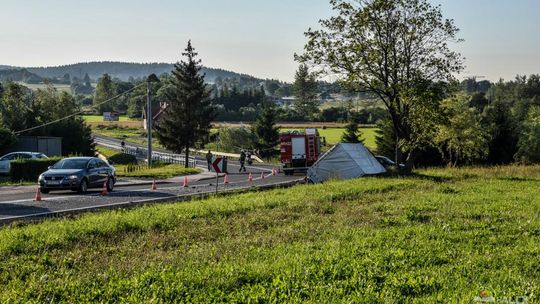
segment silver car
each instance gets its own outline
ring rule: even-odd
[[[14,160],[21,159],[35,159],[48,158],[45,154],[37,152],[13,152],[5,155],[0,158],[0,174],[9,174],[10,170],[10,162]]]

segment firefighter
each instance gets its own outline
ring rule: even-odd
[[[246,172],[245,163],[246,158],[246,154],[244,150],[241,150],[239,161],[240,163],[240,167],[239,172],[243,171],[242,170],[242,168],[244,172]]]
[[[252,165],[253,161],[252,157],[252,153],[251,151],[247,151],[246,156],[247,163],[250,167]]]
[[[211,171],[212,167],[212,163],[213,155],[209,149],[208,152],[206,155],[207,164],[208,168],[208,171]]]

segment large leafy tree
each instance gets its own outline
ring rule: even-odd
[[[80,115],[68,117],[71,115],[80,111],[80,106],[76,101],[73,96],[66,92],[60,92],[51,85],[43,89],[38,89],[33,96],[33,105],[37,110],[34,112],[37,119],[37,124],[40,124],[62,119],[57,123],[34,130],[29,134],[38,135],[62,137],[62,151],[64,155],[71,155],[69,154],[92,156],[94,152],[95,145],[91,133],[91,129],[86,123]]]
[[[163,92],[168,105],[155,126],[156,135],[160,142],[167,148],[177,153],[185,152],[186,168],[188,165],[189,153],[189,149],[198,145],[202,145],[209,137],[211,123],[215,117],[215,108],[210,97],[210,93],[204,81],[204,74],[200,74],[201,66],[201,61],[196,59],[197,54],[189,41],[184,53],[186,60],[175,64],[172,73],[173,76],[171,80],[172,88]]]
[[[523,124],[522,133],[519,138],[518,145],[518,149],[515,158],[518,162],[525,163],[540,163],[540,106],[534,106],[529,109],[527,117]]]
[[[426,0],[360,0],[353,2],[341,0],[330,0],[337,15],[321,22],[322,30],[307,30],[308,42],[305,47],[305,53],[297,58],[301,61],[320,68],[321,72],[341,76],[340,81],[350,90],[375,94],[384,104],[389,115],[397,138],[403,151],[407,169],[411,169],[418,151],[429,140],[431,127],[423,123],[433,121],[436,115],[440,94],[440,83],[454,81],[453,74],[462,70],[462,57],[450,49],[450,42],[457,41],[456,37],[458,29],[452,20],[444,19],[439,7],[433,6]],[[429,134],[420,134],[426,130]]]
[[[295,97],[294,108],[298,114],[305,118],[303,119],[311,120],[318,111],[319,102],[317,98],[318,89],[315,74],[309,72],[309,67],[305,64],[301,64],[295,74],[295,81],[293,85],[293,93]]]
[[[464,94],[460,94],[446,99],[442,103],[441,108],[446,119],[444,123],[438,125],[435,137],[435,141],[438,145],[441,153],[449,165],[454,166],[461,162],[467,162],[486,157],[489,151],[488,145],[489,141],[489,136],[487,131],[480,125],[480,116],[475,109],[469,106],[469,98]]]
[[[7,128],[12,131],[18,131],[26,128],[33,117],[29,116],[31,104],[31,95],[29,89],[19,84],[12,82],[8,82],[2,96],[0,103],[0,122]]]
[[[276,146],[279,142],[279,129],[276,125],[276,118],[277,114],[275,104],[268,100],[263,102],[261,112],[254,123],[252,127],[253,132],[257,138],[256,148],[261,149],[261,154],[266,155],[272,155]]]

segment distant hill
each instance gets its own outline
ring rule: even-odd
[[[19,82],[23,82],[31,84],[34,84],[42,82],[42,78],[34,73],[30,72],[26,69],[20,69],[9,67],[4,68],[0,67],[0,81],[7,81],[7,80]]]
[[[107,73],[113,77],[126,81],[131,77],[135,78],[143,78],[153,73],[159,75],[166,73],[170,73],[173,68],[173,64],[169,63],[142,63],[112,62],[105,61],[103,62],[94,62],[80,63],[51,67],[33,67],[24,69],[41,77],[46,78],[62,78],[66,73],[73,77],[83,78],[86,73],[95,80]],[[260,80],[258,78],[245,74],[238,73],[221,69],[204,67],[201,72],[206,73],[206,82],[214,82],[216,78],[243,78],[251,80],[249,81]],[[0,66],[0,69],[4,68],[9,69],[23,69],[18,67]]]

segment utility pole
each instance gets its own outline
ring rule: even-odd
[[[147,81],[147,134],[147,139],[148,143],[147,152],[147,163],[150,168],[152,165],[152,121],[153,119],[152,114],[152,110],[150,94],[150,81]]]
[[[147,154],[147,160],[148,166],[152,166],[152,126],[153,118],[150,91],[150,83],[153,82],[160,82],[158,78],[155,74],[152,74],[148,76],[146,81],[147,85],[147,139],[148,143]]]

